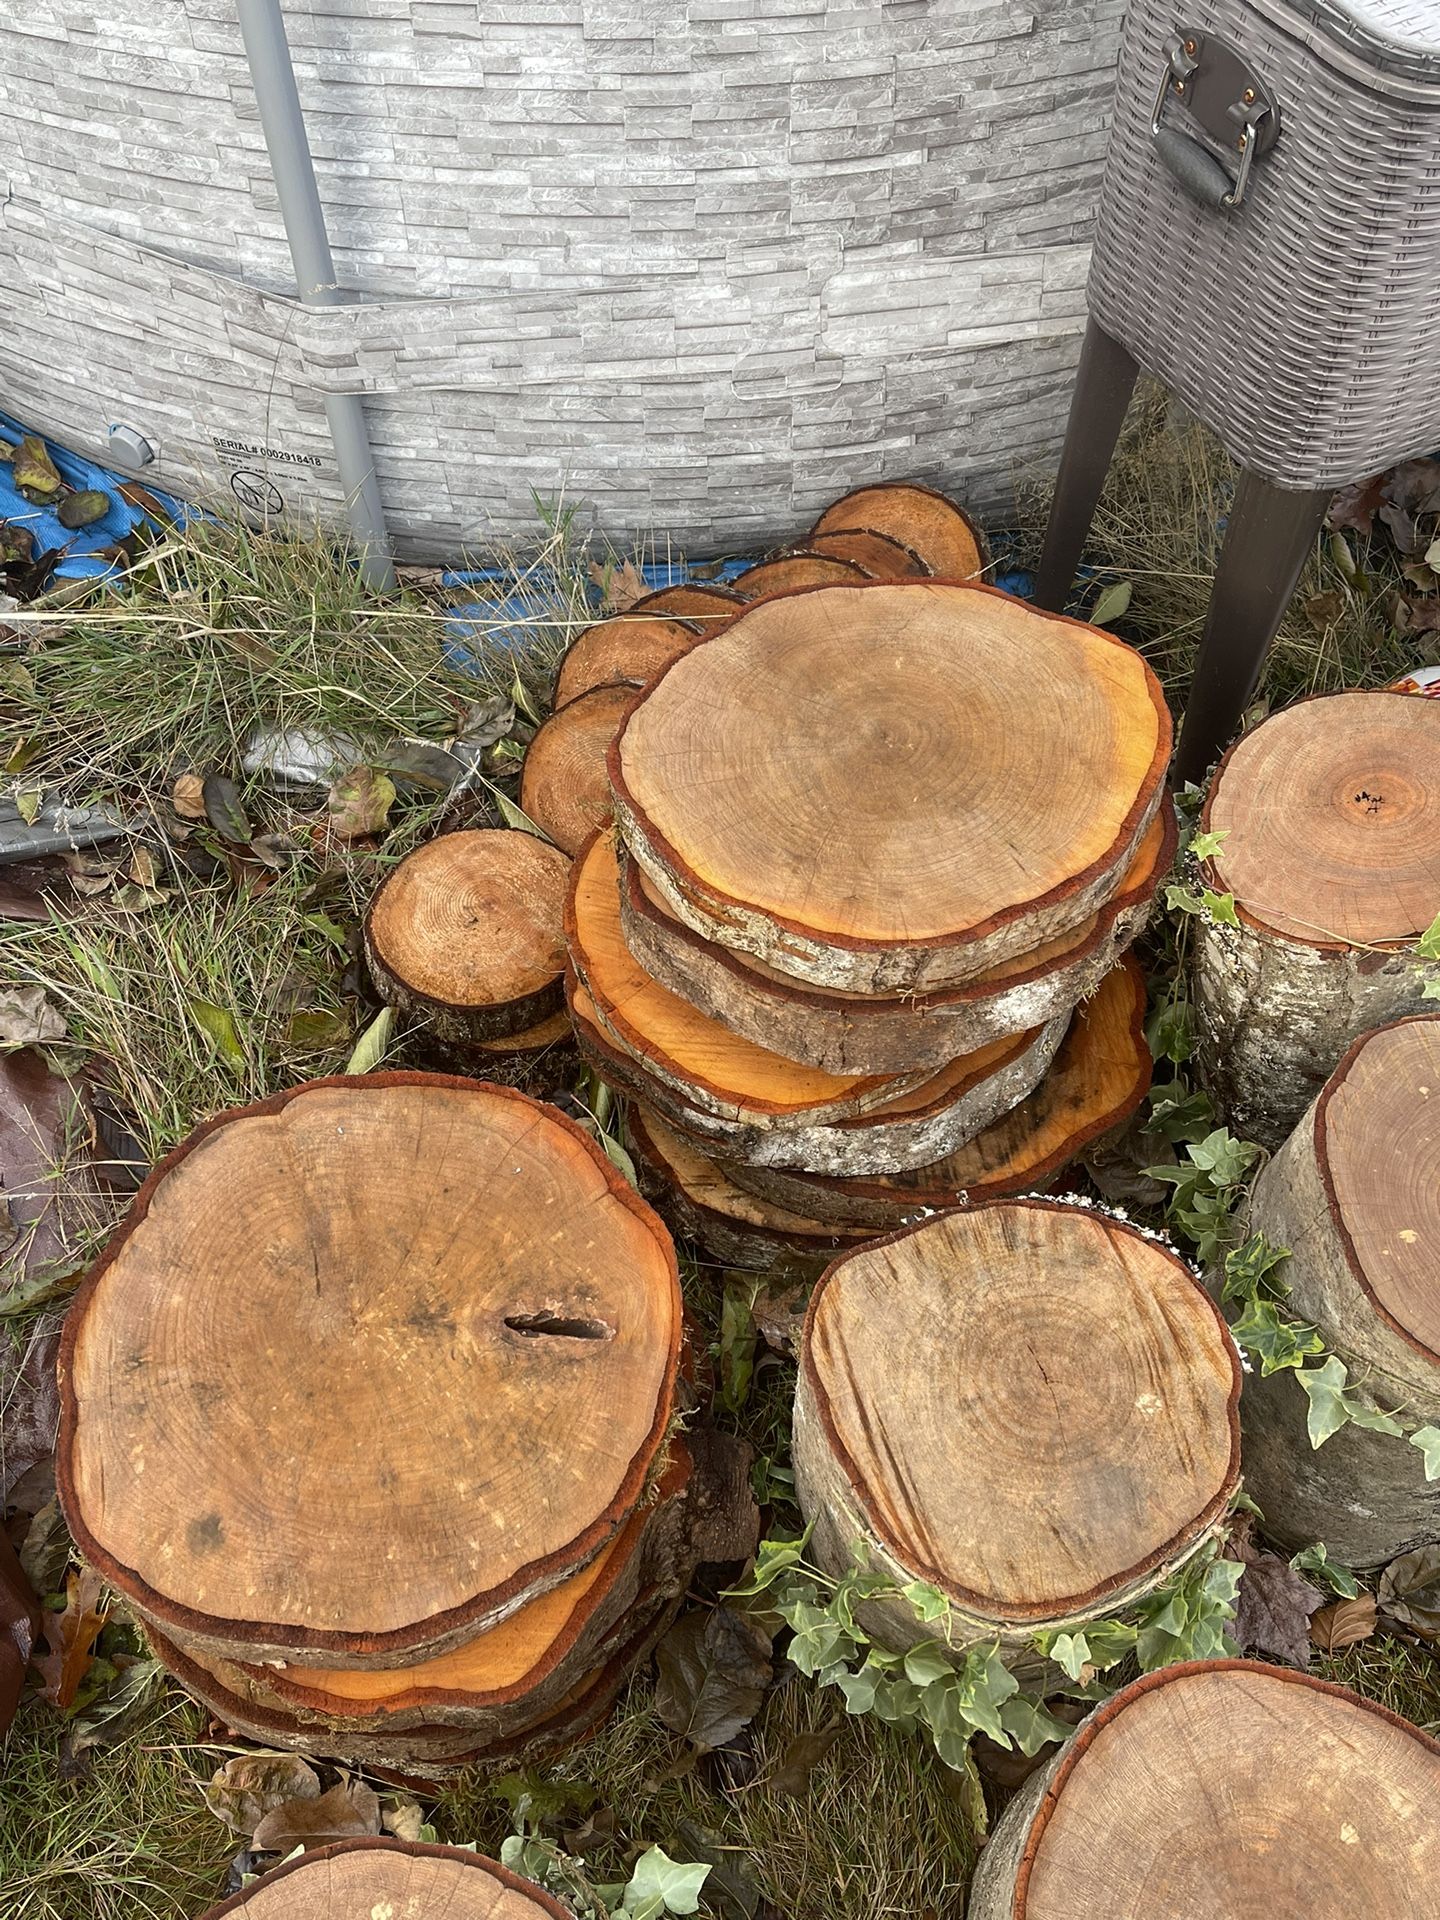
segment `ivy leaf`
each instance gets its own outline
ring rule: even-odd
[[[1440,973],[1436,973],[1425,980],[1421,990],[1421,1000],[1440,1000]]]
[[[1165,1059],[1177,1065],[1189,1060],[1193,1051],[1192,1020],[1190,1008],[1183,999],[1173,998],[1161,1003],[1146,1025],[1146,1037],[1153,1059]],[[1152,1095],[1152,1116],[1156,1096],[1164,1090],[1157,1088]]]
[[[1415,951],[1420,958],[1430,960],[1440,960],[1440,912],[1418,940]]]
[[[1218,894],[1207,888],[1202,890],[1201,900],[1203,909],[1212,922],[1236,926],[1240,925],[1233,892]]]
[[[868,1713],[874,1709],[877,1691],[885,1679],[883,1671],[872,1667],[868,1663],[855,1672],[845,1672],[836,1676],[834,1683],[842,1693],[847,1713],[854,1715]]]
[[[902,1596],[913,1608],[921,1621],[928,1624],[947,1615],[949,1610],[949,1603],[945,1595],[932,1584],[920,1581],[913,1581],[901,1589]]]
[[[969,1745],[970,1735],[966,1731],[948,1727],[940,1730],[932,1730],[932,1742],[941,1761],[949,1768],[958,1772],[964,1770],[969,1759]]]
[[[1190,842],[1189,851],[1192,857],[1198,861],[1214,857],[1221,849],[1228,836],[1230,829],[1197,832]]]
[[[1287,1282],[1275,1277],[1275,1270],[1291,1257],[1289,1250],[1271,1246],[1262,1233],[1254,1232],[1240,1246],[1227,1253],[1224,1265],[1225,1275],[1221,1297],[1224,1302],[1265,1298],[1277,1301],[1287,1296],[1291,1290]]]
[[[1087,1641],[1089,1664],[1103,1672],[1116,1664],[1135,1649],[1137,1638],[1137,1627],[1131,1622],[1101,1618],[1088,1623],[1083,1637]]]
[[[1090,1648],[1084,1631],[1077,1633],[1060,1632],[1040,1636],[1041,1649],[1051,1659],[1055,1661],[1072,1681],[1079,1682],[1083,1668],[1091,1664]]]
[[[1348,1414],[1351,1423],[1363,1429],[1395,1437],[1403,1436],[1405,1431],[1400,1422],[1391,1415],[1378,1408],[1370,1406],[1351,1397],[1347,1399]]]
[[[1236,1341],[1248,1356],[1259,1363],[1262,1378],[1281,1370],[1300,1368],[1307,1358],[1324,1351],[1324,1343],[1314,1327],[1288,1321],[1281,1316],[1275,1302],[1256,1299],[1230,1327]]]
[[[1346,1599],[1353,1599],[1359,1595],[1360,1587],[1355,1575],[1348,1569],[1329,1560],[1326,1544],[1317,1542],[1302,1549],[1293,1556],[1290,1564],[1298,1571],[1311,1573],[1321,1580],[1335,1593]]]
[[[934,1682],[954,1678],[955,1669],[936,1642],[926,1642],[910,1649],[903,1656],[904,1670],[908,1679],[916,1685],[923,1688]]]
[[[1424,1459],[1425,1479],[1430,1482],[1440,1478],[1440,1428],[1430,1425],[1419,1429],[1408,1436],[1410,1444],[1420,1450]]]
[[[1351,1416],[1345,1393],[1349,1371],[1337,1356],[1331,1355],[1321,1367],[1298,1371],[1295,1377],[1308,1396],[1307,1429],[1312,1449],[1317,1449],[1345,1425]]]
[[[1048,1743],[1066,1740],[1074,1729],[1049,1713],[1040,1701],[1018,1693],[1002,1705],[1001,1720],[1006,1732],[1025,1755],[1030,1758]]]
[[[810,1537],[809,1527],[796,1539],[769,1538],[760,1542],[749,1581],[722,1596],[726,1598],[742,1598],[753,1597],[771,1588],[780,1577],[801,1563]]]
[[[652,1903],[651,1911],[684,1916],[698,1912],[700,1894],[710,1870],[708,1865],[690,1865],[673,1862],[659,1846],[652,1846],[638,1859],[625,1892],[625,1903],[634,1912],[639,1912],[647,1901]]]
[[[1166,890],[1166,903],[1171,910],[1202,917],[1206,913],[1202,898],[1193,891],[1178,884],[1170,884]]]

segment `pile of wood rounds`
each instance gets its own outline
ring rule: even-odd
[[[421,1920],[421,1916],[443,1914],[447,1920],[569,1920],[569,1910],[538,1886],[477,1853],[465,1849],[365,1837],[310,1849],[258,1878],[200,1918],[211,1920],[234,1914],[248,1920]]]
[[[579,1127],[514,1090],[444,1076],[398,1073],[312,1082],[212,1120],[157,1168],[75,1301],[63,1335],[58,1476],[65,1515],[81,1551],[135,1610],[162,1662],[230,1728],[265,1743],[418,1774],[562,1743],[593,1727],[670,1619],[693,1569],[696,1470],[673,1432],[683,1327],[675,1252],[666,1228]]]
[[[675,658],[631,706],[607,757],[614,816],[576,855],[566,907],[569,1002],[580,1048],[604,1078],[638,1103],[632,1141],[658,1205],[720,1258],[822,1260],[862,1229],[881,1230],[925,1208],[1041,1186],[1137,1107],[1149,1084],[1142,978],[1126,958],[1175,854],[1175,820],[1163,790],[1171,726],[1158,685],[1139,654],[1100,630],[1046,614],[983,586],[909,576],[812,586],[762,599]],[[937,554],[947,502],[917,494]],[[908,524],[893,517],[876,537],[896,540]]]
[[[1348,691],[1304,700],[1272,715],[1229,750],[1216,773],[1202,816],[1202,828],[1223,838],[1204,866],[1204,879],[1217,894],[1233,894],[1237,923],[1197,918],[1194,948],[1199,1064],[1234,1133],[1273,1148],[1286,1138],[1350,1044],[1364,1032],[1422,1009],[1425,980],[1412,951],[1440,907],[1440,703],[1395,691]]]

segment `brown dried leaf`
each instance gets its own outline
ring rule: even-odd
[[[38,436],[25,435],[12,455],[14,485],[28,498],[42,502],[60,491],[64,483],[44,443]]]
[[[381,1825],[380,1802],[374,1791],[359,1780],[348,1780],[316,1797],[306,1796],[294,1799],[265,1814],[253,1831],[252,1842],[256,1851],[289,1851],[298,1845],[307,1848],[324,1846],[342,1840],[379,1834]]]
[[[49,1001],[43,985],[0,990],[0,1047],[21,1047],[63,1040],[67,1030],[65,1019]]]
[[[1323,1606],[1325,1597],[1282,1558],[1264,1551],[1247,1559],[1240,1583],[1232,1632],[1243,1653],[1256,1652],[1302,1670],[1308,1667],[1310,1655],[1309,1617]]]
[[[1400,1556],[1388,1565],[1380,1579],[1377,1598],[1380,1609],[1388,1616],[1406,1626],[1427,1641],[1440,1642],[1440,1545],[1429,1545]]]
[[[88,1566],[71,1570],[66,1583],[66,1604],[63,1611],[47,1612],[42,1618],[42,1630],[49,1652],[34,1661],[43,1679],[42,1696],[51,1704],[64,1712],[72,1707],[92,1657],[92,1650],[109,1613],[101,1577]]]
[[[601,613],[606,616],[626,610],[651,590],[642,575],[630,560],[626,559],[616,568],[603,567],[597,562],[590,562],[588,571],[591,582],[601,589]]]
[[[205,782],[199,774],[184,773],[177,776],[173,784],[171,798],[175,812],[183,818],[196,821],[206,820],[207,816],[204,794]]]
[[[1304,611],[1311,626],[1318,632],[1324,633],[1338,622],[1345,610],[1345,599],[1341,593],[1332,590],[1312,596],[1304,602]]]
[[[798,1796],[808,1792],[811,1772],[833,1745],[843,1729],[843,1718],[837,1718],[815,1732],[794,1736],[787,1745],[778,1766],[765,1783],[774,1792]]]
[[[683,1617],[664,1637],[657,1652],[658,1682],[653,1707],[663,1722],[702,1752],[723,1746],[751,1722],[773,1677],[769,1636],[754,1621],[730,1609],[719,1607],[707,1611],[697,1610]]]
[[[225,841],[238,846],[246,845],[252,837],[252,829],[240,798],[236,783],[226,776],[211,775],[202,782],[202,794],[205,817]]]
[[[808,1287],[762,1285],[756,1292],[751,1304],[751,1311],[755,1326],[764,1342],[775,1352],[790,1359],[796,1356],[808,1300]]]
[[[1377,1603],[1374,1595],[1366,1593],[1353,1598],[1342,1599],[1322,1608],[1310,1618],[1310,1635],[1315,1646],[1326,1652],[1335,1652],[1369,1638],[1375,1633],[1377,1618]]]
[[[250,1838],[264,1817],[274,1810],[304,1799],[317,1800],[321,1791],[318,1773],[301,1756],[285,1753],[250,1753],[233,1758],[217,1771],[203,1792],[206,1803],[213,1815],[235,1831]]]
[[[1366,535],[1372,532],[1375,515],[1381,502],[1386,475],[1382,473],[1356,483],[1339,491],[1333,499],[1328,516],[1328,525],[1333,529],[1351,529]]]
[[[369,766],[358,766],[347,771],[330,788],[328,800],[331,833],[341,841],[352,841],[380,833],[385,826],[396,797],[395,785],[386,775]]]

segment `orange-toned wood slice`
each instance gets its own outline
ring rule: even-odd
[[[513,1035],[496,1040],[476,1043],[476,1052],[483,1055],[537,1054],[569,1043],[573,1036],[568,1014],[563,1005],[559,1011],[533,1026]]]
[[[258,1878],[203,1916],[201,1920],[222,1920],[222,1916],[243,1916],[243,1920],[418,1920],[426,1914],[453,1920],[565,1920],[567,1909],[542,1889],[476,1852],[377,1837],[351,1840],[308,1850]]]
[[[842,586],[857,583],[869,577],[861,566],[841,557],[802,550],[771,557],[746,570],[735,580],[735,591],[746,601],[754,601],[774,593],[815,586]]]
[[[1084,1150],[1129,1120],[1143,1102],[1151,1084],[1152,1062],[1144,1031],[1146,991],[1142,970],[1129,955],[1075,1015],[1050,1068],[1033,1093],[952,1154],[928,1167],[870,1178],[838,1179],[774,1168],[727,1163],[727,1172],[748,1191],[826,1223],[884,1231],[936,1210],[1024,1193],[1051,1185]]]
[[[663,668],[694,644],[702,629],[698,623],[671,618],[620,614],[588,628],[578,635],[563,659],[556,680],[553,705],[558,710],[597,686],[624,684],[639,687],[648,684]]]
[[[527,750],[521,776],[520,806],[529,818],[566,854],[574,855],[592,833],[611,818],[612,802],[606,763],[607,753],[639,694],[633,686],[595,686],[552,714],[537,731]]]
[[[628,849],[675,913],[702,934],[813,985],[853,992],[919,992],[963,983],[1082,925],[1118,891],[1160,802],[1172,731],[1160,686],[1139,654],[1112,636],[979,586],[872,581],[845,588],[815,588],[764,600],[672,664],[634,707],[609,753],[617,822]]]
[[[1166,800],[1151,821],[1118,892],[1075,933],[1058,936],[1028,955],[1016,956],[964,986],[911,995],[858,995],[812,987],[703,938],[676,915],[633,860],[621,855],[622,935],[635,958],[655,979],[741,1035],[787,1057],[834,1072],[900,1072],[926,1065],[937,1069],[1001,1037],[1045,1024],[1092,993],[1147,923],[1158,886],[1173,864],[1177,839],[1174,810]]]
[[[841,497],[818,518],[811,535],[862,528],[888,536],[917,554],[931,573],[946,579],[965,580],[979,574],[986,563],[983,536],[962,509],[940,492],[914,482],[864,486]]]
[[[1093,1712],[1050,1765],[1041,1767],[1011,1803],[985,1847],[970,1895],[969,1920],[1152,1920],[1161,1914],[1204,1920],[1304,1914],[1307,1920],[1351,1920],[1362,1913],[1397,1920],[1430,1920],[1440,1863],[1440,1744],[1381,1705],[1310,1675],[1253,1661],[1221,1660],[1168,1666],[1134,1681]]]
[[[1240,1362],[1223,1319],[1186,1264],[1161,1242],[1091,1208],[1023,1199],[939,1215],[837,1257],[812,1293],[801,1346],[794,1429],[795,1484],[820,1564],[850,1566],[858,1536],[862,1559],[938,1585],[976,1632],[1109,1611],[1159,1583],[1211,1538],[1238,1485]],[[930,1634],[909,1609],[909,1637]]]
[[[744,603],[741,598],[731,587],[712,583],[689,582],[660,589],[639,599],[627,611],[631,616],[666,615],[698,622],[706,633],[712,631],[715,623],[732,617]]]
[[[399,862],[377,892],[365,920],[364,939],[368,966],[380,996],[451,1044],[480,1043],[516,1035],[563,1011],[563,908],[571,864],[564,854],[529,834],[504,829],[450,833],[424,844]]]
[[[859,566],[867,577],[884,580],[925,577],[933,572],[916,553],[891,536],[861,528],[850,528],[811,536],[807,544],[808,550],[845,559]]]
[[[69,1312],[61,1352],[62,1418],[56,1467],[66,1519],[83,1554],[144,1618],[223,1658],[345,1666],[401,1665],[447,1650],[584,1567],[624,1523],[645,1485],[671,1419],[681,1334],[678,1276],[670,1234],[580,1127],[513,1090],[439,1075],[383,1073],[312,1082],[211,1120],[156,1168]]]

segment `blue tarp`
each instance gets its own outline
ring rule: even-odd
[[[144,510],[128,503],[118,491],[121,476],[46,439],[45,444],[62,478],[77,491],[93,490],[104,492],[111,500],[111,508],[100,521],[78,530],[67,530],[61,524],[53,508],[30,503],[15,488],[13,462],[0,459],[0,520],[26,528],[33,537],[36,555],[65,550],[54,570],[56,579],[101,579],[121,572],[116,563],[101,552],[148,523],[154,524]],[[29,430],[7,414],[0,412],[0,441],[15,447]],[[192,516],[182,502],[147,486],[147,490],[175,520],[184,521]]]

